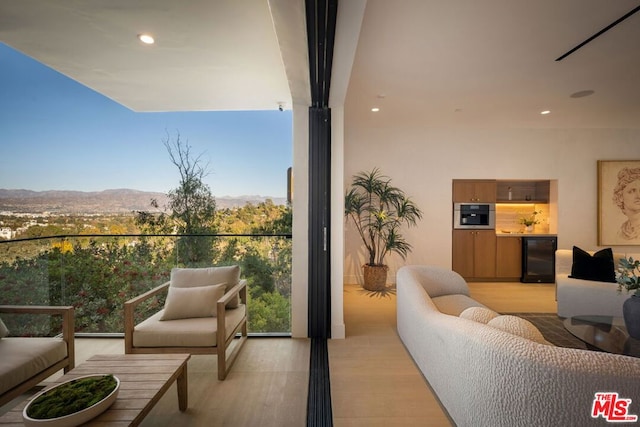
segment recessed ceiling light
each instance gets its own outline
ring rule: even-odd
[[[380,108],[376,107],[375,107],[371,108],[372,113],[373,112],[377,112],[380,111]]]
[[[539,114],[544,115],[550,114],[551,111],[550,110],[547,110],[543,111]]]
[[[154,39],[151,35],[142,33],[144,34],[138,34],[138,38],[142,43],[147,44],[154,44],[155,40]]]

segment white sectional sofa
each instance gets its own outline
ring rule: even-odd
[[[640,401],[640,359],[607,353],[557,347],[539,343],[485,324],[457,316],[466,308],[482,305],[470,298],[467,283],[454,271],[432,266],[405,266],[397,271],[397,326],[399,335],[417,365],[458,427],[575,426],[608,425],[602,418],[595,419],[590,416],[596,392],[617,391],[620,397],[632,399],[637,413]]]
[[[556,295],[558,316],[565,317],[592,315],[622,317],[622,308],[624,301],[633,294],[625,291],[618,292],[618,285],[614,282],[606,282],[578,279],[569,277],[572,271],[573,255],[572,249],[558,249],[556,253]],[[617,253],[613,253],[615,267],[617,267],[619,259],[630,256],[640,259],[640,255]],[[593,255],[593,250],[588,252]]]

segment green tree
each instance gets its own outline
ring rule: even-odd
[[[177,167],[180,177],[178,188],[168,191],[168,215],[163,212],[157,215],[147,212],[138,212],[136,220],[139,225],[145,226],[155,232],[175,232],[188,235],[179,239],[176,246],[178,261],[184,264],[194,266],[211,264],[213,256],[213,237],[200,237],[216,233],[215,219],[216,203],[209,186],[202,181],[208,174],[207,165],[202,165],[202,154],[194,157],[191,152],[191,147],[187,141],[182,141],[178,132],[174,140],[168,133],[163,143],[168,152],[171,162]],[[151,205],[155,208],[159,208],[157,201],[153,200]]]
[[[248,315],[250,327],[252,332],[290,332],[290,304],[288,298],[284,297],[276,292],[268,293],[264,293],[258,296],[250,289],[249,294],[249,308]]]
[[[273,268],[269,260],[259,254],[258,250],[249,246],[243,256],[241,262],[243,272],[249,284],[250,288],[254,288],[257,294],[270,293],[275,290],[275,286],[273,278]]]

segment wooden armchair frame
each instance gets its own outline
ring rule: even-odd
[[[32,306],[2,305],[0,308],[0,313],[27,314],[45,314],[58,316],[62,316],[62,339],[65,343],[67,348],[67,357],[54,364],[6,392],[0,396],[0,406],[4,405],[32,388],[61,369],[66,373],[75,367],[75,333],[74,335],[75,322],[74,307],[70,306]],[[28,337],[22,337],[19,339],[31,339]]]
[[[238,284],[228,291],[217,302],[217,327],[216,346],[208,347],[134,347],[133,342],[133,334],[135,326],[135,310],[142,302],[167,292],[170,282],[165,283],[144,293],[124,303],[125,353],[130,354],[168,353],[217,354],[218,379],[224,381],[247,337],[247,312],[227,339],[226,334],[226,319],[225,315],[226,305],[235,295],[239,295],[241,301],[246,307],[247,299],[246,280],[241,280]],[[234,346],[230,346],[238,333],[241,334]],[[229,348],[231,352],[227,355]]]

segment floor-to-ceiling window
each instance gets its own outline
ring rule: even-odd
[[[240,264],[249,285],[251,333],[291,333],[292,208],[287,201],[287,169],[293,164],[292,110],[257,111],[135,112],[0,43],[0,127],[3,131],[0,158],[0,237],[5,242],[0,245],[0,303],[46,303],[52,300],[77,306],[78,323],[88,332],[120,332],[122,317],[118,310],[125,298],[165,280],[172,266]],[[181,171],[175,161],[182,155],[202,168],[202,189],[209,191],[216,208],[204,236],[171,236],[173,229],[149,228],[141,219],[171,218],[173,196],[181,181]],[[188,259],[183,244],[208,247],[202,259]]]

